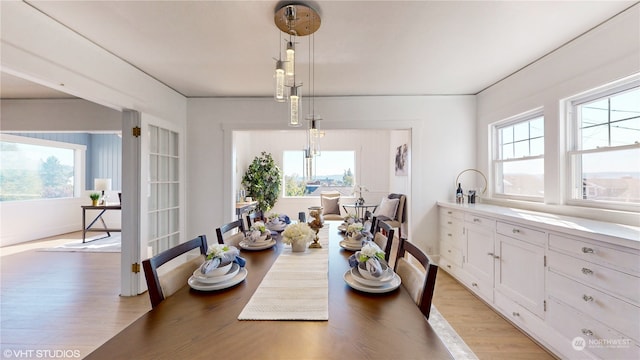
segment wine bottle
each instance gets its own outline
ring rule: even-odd
[[[463,191],[461,187],[461,183],[459,183],[456,192],[456,203],[460,203],[460,204],[464,202],[464,195]]]

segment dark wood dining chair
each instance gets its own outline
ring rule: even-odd
[[[180,244],[172,248],[166,250],[142,262],[152,308],[156,307],[159,304],[167,297],[171,296],[173,293],[186,284],[188,278],[192,275],[193,271],[201,265],[207,252],[208,245],[205,234],[196,238]],[[192,250],[199,248],[201,256],[192,259],[180,265],[159,277],[157,270],[160,266]]]
[[[216,229],[216,233],[219,244],[225,244],[232,245],[238,247],[240,241],[244,239],[244,234],[245,228],[243,219],[238,219],[238,220],[225,224],[220,227]],[[237,233],[234,233],[230,235],[226,235],[235,229],[237,229]]]
[[[249,212],[245,213],[245,229],[250,229],[254,222],[257,221],[256,219],[258,216],[257,212],[251,211],[253,212]]]
[[[373,236],[373,240],[380,248],[384,250],[385,254],[385,261],[389,262],[390,257],[391,253],[394,236],[394,231],[393,227],[386,222],[382,220],[377,219],[375,217],[372,219],[371,232]]]
[[[438,266],[431,262],[427,255],[416,246],[405,239],[400,239],[399,247],[396,260],[395,271],[401,278],[402,284],[414,300],[425,317],[429,318],[434,291]],[[407,254],[411,255],[412,259],[406,256]],[[422,270],[420,267],[415,260],[422,266]]]

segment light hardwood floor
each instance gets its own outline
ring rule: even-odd
[[[37,358],[36,350],[49,350],[76,351],[82,358],[150,309],[149,300],[146,294],[135,297],[120,297],[119,253],[45,252],[37,249],[51,247],[81,237],[81,233],[73,233],[19,245],[0,248],[0,347],[3,354],[8,350],[22,358]],[[498,315],[445,272],[439,271],[434,300],[434,305],[480,359],[553,359],[551,355]],[[30,350],[33,357],[26,356]]]

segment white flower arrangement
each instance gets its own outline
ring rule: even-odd
[[[263,234],[268,231],[263,221],[256,221],[251,227],[250,229],[253,233],[253,231],[258,231],[262,234]]]
[[[364,229],[364,225],[361,223],[354,223],[347,226],[347,233],[352,234],[361,233]]]
[[[385,254],[375,243],[371,242],[367,242],[366,244],[362,246],[361,250],[359,252],[358,262],[364,263],[371,258],[376,258],[379,260],[384,260]]]
[[[226,251],[229,251],[229,247],[227,245],[221,244],[216,244],[212,245],[207,253],[206,260],[210,260],[217,257],[221,257]]]
[[[290,225],[282,232],[282,242],[285,244],[289,244],[301,242],[307,243],[312,241],[315,237],[315,232],[311,229],[307,223],[299,223]]]
[[[352,224],[359,221],[359,219],[357,215],[355,214],[347,214],[344,219],[345,223]]]

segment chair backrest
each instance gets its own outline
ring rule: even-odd
[[[200,248],[200,254],[206,255],[208,246],[205,234],[196,238],[180,244],[172,248],[166,250],[142,262],[149,295],[152,307],[156,307],[160,303],[167,297],[174,293],[176,290],[185,285],[189,277],[193,272],[204,260],[204,256],[194,258],[170,271],[160,277],[158,275],[158,268],[169,261],[194,249]]]
[[[374,217],[372,220],[372,224],[371,233],[372,233],[374,242],[385,252],[385,261],[389,261],[391,253],[392,245],[394,237],[394,229],[389,224],[382,220],[379,220]]]
[[[399,199],[399,201],[394,220],[403,223],[406,221],[406,195],[402,194],[398,194],[392,193],[388,195],[389,200],[390,199]]]
[[[421,311],[428,320],[429,317],[434,291],[438,266],[432,263],[426,254],[413,244],[404,239],[400,239],[400,243],[396,260],[395,272],[399,275],[402,280],[402,284],[411,295]],[[421,264],[424,269],[420,269],[414,262],[408,260],[405,256],[406,252]]]
[[[229,245],[238,246],[239,242],[244,238],[244,234],[245,228],[243,219],[238,219],[238,220],[225,224],[220,227],[216,229],[216,233],[219,244],[225,244],[225,243]],[[224,234],[234,229],[238,229],[237,233],[230,236],[225,239]]]
[[[337,191],[323,191],[320,195],[321,205],[323,208],[323,216],[325,220],[342,220],[340,208],[340,199],[341,193]]]
[[[245,221],[246,221],[244,225],[246,226],[245,229],[250,229],[254,222],[255,222],[258,215],[257,212],[253,211],[251,212],[249,212],[245,213]]]

